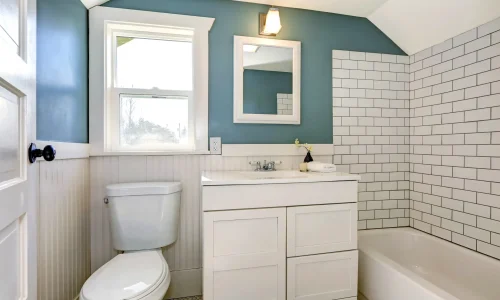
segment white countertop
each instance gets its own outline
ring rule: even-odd
[[[203,172],[201,180],[203,186],[237,185],[279,184],[298,183],[326,182],[345,181],[359,181],[361,176],[357,175],[339,172],[327,173],[308,172],[304,173],[293,170],[281,170],[279,171],[264,172],[250,171],[211,171]]]

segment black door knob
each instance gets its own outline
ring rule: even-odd
[[[28,156],[30,163],[32,163],[36,162],[37,158],[42,157],[47,161],[49,161],[49,162],[54,160],[56,156],[56,151],[51,145],[47,145],[43,150],[37,149],[36,145],[33,143],[31,143],[28,150]]]

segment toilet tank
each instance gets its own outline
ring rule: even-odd
[[[147,183],[131,183],[110,185],[106,187],[108,203],[107,205],[110,222],[113,246],[116,250],[125,251],[130,251],[154,249],[163,247],[171,244],[176,241],[178,234],[178,228],[180,212],[180,206],[182,186],[180,182],[149,182]]]

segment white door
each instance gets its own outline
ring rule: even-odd
[[[286,208],[281,208],[267,209],[243,210],[234,211],[204,212],[204,274],[203,283],[204,287],[203,296],[204,300],[286,300]]]
[[[29,164],[27,154],[28,144],[35,140],[36,115],[35,110],[36,102],[35,98],[36,86],[36,0],[0,0],[0,299],[5,300],[23,299],[36,300],[37,278],[37,242],[36,197],[36,166]]]

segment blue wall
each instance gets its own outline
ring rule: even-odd
[[[44,140],[81,143],[88,143],[88,12],[80,0],[37,0],[37,140]]]
[[[302,117],[301,126],[287,125],[233,124],[233,35],[258,36],[258,14],[267,11],[269,6],[226,0],[112,0],[104,6],[210,17],[217,18],[210,33],[209,114],[209,135],[213,137],[222,137],[222,143],[237,144],[247,143],[251,144],[266,143],[282,144],[293,143],[295,138],[308,143],[333,143],[332,92],[332,49],[360,51],[405,55],[405,53],[367,19],[341,15],[294,9],[280,8],[283,28],[277,38],[302,41],[302,105],[301,109]]]
[[[226,0],[112,0],[104,6],[210,17],[217,18],[210,33],[209,114],[209,134],[213,137],[222,137],[223,143],[239,144],[244,143],[293,143],[295,138],[308,143],[333,143],[332,94],[332,49],[360,51],[394,54],[406,54],[366,18],[362,18],[295,9],[280,8],[283,28],[277,38],[302,41],[302,109],[301,126],[287,125],[269,125],[233,124],[233,35],[258,36],[258,14],[267,11],[269,6]]]
[[[277,114],[277,93],[288,94],[292,94],[293,90],[293,77],[292,73],[252,70],[245,70],[243,78],[244,78],[244,95],[243,99],[244,113],[253,114]]]

